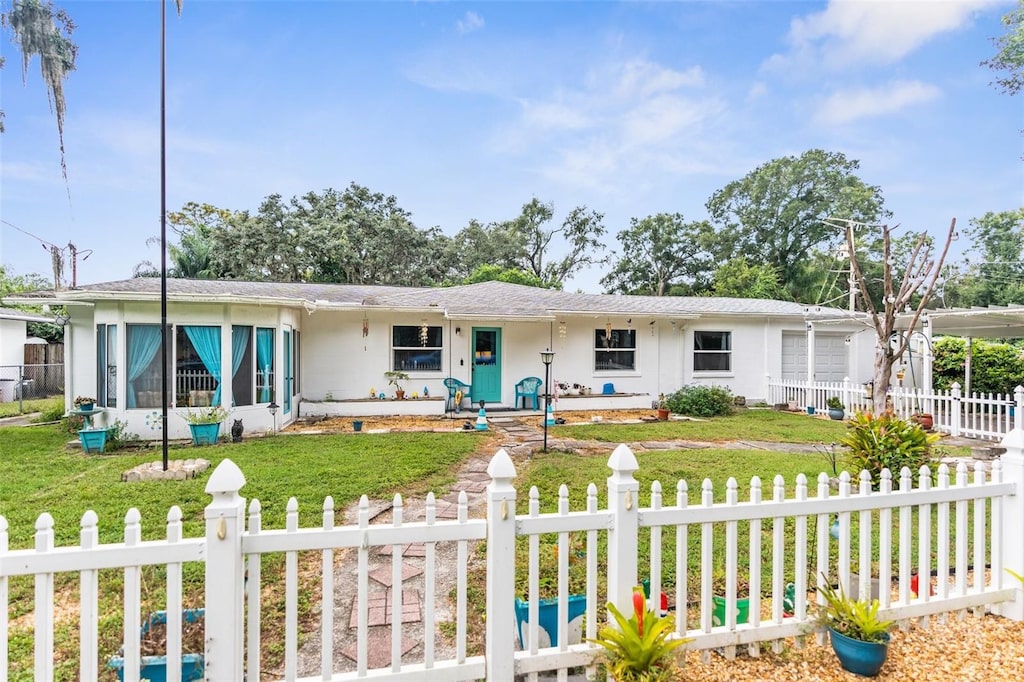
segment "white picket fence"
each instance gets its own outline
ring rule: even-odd
[[[305,679],[502,680],[594,664],[598,649],[587,643],[569,643],[567,603],[571,542],[576,533],[585,537],[586,589],[585,637],[594,637],[605,610],[598,601],[600,567],[605,569],[604,592],[625,612],[631,611],[631,589],[647,576],[655,604],[663,588],[676,604],[677,635],[693,638],[688,649],[721,648],[729,656],[741,645],[757,656],[762,644],[779,648],[783,639],[811,634],[813,591],[825,575],[850,589],[851,571],[858,571],[863,595],[874,565],[882,586],[897,580],[896,598],[881,590],[882,614],[902,622],[937,614],[994,611],[1024,621],[1024,592],[1003,569],[1024,570],[1024,431],[1017,429],[1004,441],[1008,452],[990,466],[940,466],[934,481],[926,469],[916,489],[907,469],[895,481],[886,474],[875,491],[865,473],[855,480],[844,472],[834,493],[824,473],[813,486],[802,475],[793,483],[776,476],[767,492],[755,477],[741,502],[739,484],[730,478],[721,503],[708,480],[692,502],[686,481],[674,483],[675,503],[666,505],[661,484],[652,484],[647,507],[641,507],[637,459],[624,444],[610,456],[606,508],[600,509],[596,485],[589,485],[585,510],[570,510],[568,491],[562,486],[556,513],[540,514],[540,496],[531,489],[526,514],[516,514],[515,466],[502,449],[490,461],[485,519],[469,519],[465,493],[461,493],[456,520],[437,520],[432,497],[427,499],[425,521],[405,522],[401,497],[396,497],[391,524],[372,525],[365,496],[355,525],[336,525],[333,500],[326,498],[319,527],[300,528],[297,501],[288,501],[285,529],[263,530],[260,503],[239,496],[246,479],[235,463],[224,459],[208,480],[205,537],[182,538],[180,509],[173,507],[167,517],[167,540],[141,541],[141,518],[134,508],[125,517],[124,543],[98,544],[96,514],[84,513],[79,546],[55,547],[52,516],[39,516],[34,549],[9,550],[7,522],[0,516],[0,682],[9,680],[9,581],[25,575],[34,580],[34,681],[54,680],[55,574],[79,574],[80,661],[77,679],[94,682],[111,651],[98,650],[98,570],[116,569],[124,571],[124,679],[139,680],[140,573],[143,565],[167,566],[168,657],[176,661],[181,649],[182,565],[189,562],[205,562],[206,680],[216,681],[261,680],[261,557],[279,552],[285,554],[285,680],[298,679],[298,552],[316,551],[322,554],[321,594],[336,595],[335,554],[356,552],[357,669],[337,674],[333,598],[326,598],[321,612],[319,674]],[[413,664],[403,654],[402,599],[391,600],[390,666],[368,669],[368,559],[378,547],[398,548],[414,542],[425,542],[424,637]],[[553,532],[558,538],[559,631],[551,647],[538,647],[539,538]],[[467,656],[467,568],[470,543],[486,538],[486,635],[483,655]],[[435,657],[437,607],[450,593],[436,586],[437,549],[446,542],[456,544],[455,655],[442,659]],[[521,537],[528,546],[530,629],[526,651],[517,650],[514,608],[517,541]],[[756,587],[769,575],[770,589],[750,591],[749,623],[736,624],[737,583],[744,577]],[[725,624],[712,624],[712,575],[725,572]],[[914,573],[934,577],[935,592],[910,593]],[[638,576],[640,540],[649,546],[650,574]],[[792,614],[784,613],[782,596],[788,580],[796,584]],[[402,585],[401,551],[392,551],[392,585]],[[698,598],[692,600],[687,568],[700,573]],[[668,574],[662,553],[673,550],[678,571]],[[724,538],[724,561],[715,555],[716,538]],[[771,529],[771,547],[762,553],[763,531]],[[699,551],[699,563],[690,562],[690,543]],[[62,595],[62,613],[71,606]],[[167,679],[178,679],[173,665]]]
[[[907,418],[916,413],[929,413],[933,415],[934,428],[951,435],[999,441],[1018,424],[1024,409],[1024,387],[1018,386],[1012,394],[985,394],[973,393],[968,396],[962,395],[960,384],[954,383],[950,390],[927,393],[919,389],[906,389],[897,386],[890,389],[888,396],[897,415]],[[773,404],[794,403],[800,411],[813,408],[816,413],[825,413],[828,398],[838,397],[843,404],[848,415],[861,411],[872,411],[871,398],[866,387],[860,384],[852,384],[848,378],[841,382],[811,382],[791,380],[768,380],[768,403]]]

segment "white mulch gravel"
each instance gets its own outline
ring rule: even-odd
[[[877,679],[895,682],[940,682],[1024,680],[1024,623],[992,615],[979,618],[969,614],[961,621],[955,614],[948,614],[945,624],[933,615],[927,628],[914,624],[906,631],[894,630],[886,663]],[[818,645],[814,636],[808,636],[804,648],[798,649],[794,640],[787,640],[782,653],[762,652],[758,658],[738,657],[731,662],[713,652],[710,663],[702,663],[699,651],[685,654],[684,680],[692,682],[763,681],[794,681],[823,682],[862,680],[866,678],[842,670],[827,640],[824,646]]]

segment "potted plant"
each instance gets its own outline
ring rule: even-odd
[[[610,602],[606,605],[614,621],[599,630],[597,638],[588,641],[603,647],[609,673],[616,682],[650,682],[673,679],[679,670],[672,651],[692,640],[684,638],[672,638],[674,627],[674,614],[660,616],[657,611],[648,609],[642,588],[638,586],[633,589],[633,615],[628,619]]]
[[[931,431],[933,427],[933,415],[930,413],[915,412],[911,417],[911,421],[918,424],[924,431]]]
[[[817,620],[821,626],[828,628],[830,641],[842,667],[849,672],[870,677],[878,675],[887,657],[889,633],[894,621],[879,619],[878,614],[880,607],[878,599],[855,599],[846,595],[841,586],[837,589],[827,582],[819,589],[825,601],[819,608]]]
[[[838,397],[832,396],[826,400],[826,405],[830,419],[835,420],[842,420],[844,417],[844,406]]]
[[[93,411],[95,404],[95,398],[81,396],[77,396],[74,401],[74,405],[75,409],[85,412]]]
[[[662,421],[666,421],[669,419],[670,411],[667,400],[662,392],[659,396],[657,410],[658,420]]]
[[[195,446],[215,444],[219,437],[220,425],[227,418],[229,413],[224,407],[218,405],[189,410],[180,414],[189,425],[193,442]]]
[[[409,380],[409,376],[406,372],[394,370],[385,372],[384,375],[390,385],[395,386],[395,399],[400,400],[404,399],[405,393],[404,388],[400,382]]]

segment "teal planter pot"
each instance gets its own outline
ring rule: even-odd
[[[221,422],[208,424],[189,424],[193,443],[196,446],[216,444],[219,437]]]
[[[538,647],[557,646],[558,638],[558,598],[538,600],[538,622],[539,626]],[[569,632],[567,640],[569,644],[577,644],[581,642],[582,622],[586,607],[586,595],[580,594],[570,594],[568,598],[568,624]],[[529,635],[528,630],[529,602],[515,598],[515,611],[517,623],[517,631],[520,647],[525,649],[528,642]]]
[[[140,677],[151,682],[167,682],[167,656],[141,656],[140,671]],[[203,679],[205,670],[204,661],[204,655],[200,653],[183,653],[180,660],[181,678],[182,682],[194,682]],[[166,624],[166,611],[158,611],[151,614],[142,625],[141,632],[144,639],[152,626]],[[204,609],[185,609],[182,613],[183,624],[195,623],[204,618]],[[115,671],[119,680],[124,680],[124,660],[122,656],[115,656],[108,659],[107,666]]]
[[[94,428],[92,429],[83,429],[78,431],[83,450],[85,453],[103,453],[107,437],[107,429],[102,429]]]
[[[887,658],[888,640],[888,634],[884,643],[867,642],[850,638],[830,628],[829,636],[832,647],[843,668],[848,671],[862,676],[873,677],[878,675]]]

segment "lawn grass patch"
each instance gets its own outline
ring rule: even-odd
[[[124,518],[130,507],[140,510],[144,540],[165,538],[167,512],[173,504],[182,508],[184,536],[201,537],[204,533],[203,512],[211,497],[204,491],[211,472],[227,457],[237,464],[247,480],[239,493],[248,500],[261,500],[263,529],[284,529],[287,503],[292,496],[298,500],[301,527],[318,527],[322,522],[324,496],[331,495],[339,512],[363,496],[390,500],[396,493],[420,497],[430,491],[442,496],[454,481],[458,465],[480,447],[480,433],[409,433],[310,435],[281,435],[207,447],[173,446],[170,459],[209,458],[212,467],[193,480],[122,483],[120,474],[136,465],[161,459],[159,448],[131,449],[112,454],[88,455],[66,446],[73,437],[56,426],[0,428],[3,455],[0,459],[0,513],[8,520],[11,550],[33,547],[36,518],[45,511],[54,517],[55,545],[78,545],[81,516],[90,509],[98,514],[101,543],[123,542]],[[283,553],[263,556],[265,642],[264,665],[277,666],[283,655]],[[100,572],[100,613],[100,649],[103,660],[121,645],[123,571]],[[12,680],[31,680],[32,660],[29,634],[19,626],[11,627]],[[143,568],[143,607],[146,612],[165,608],[165,566]],[[71,623],[62,623],[57,631],[77,625],[78,574],[65,573],[55,576],[57,600],[68,604]],[[30,576],[10,580],[10,615],[13,620],[32,611],[33,582]],[[77,669],[77,638],[58,635],[55,660],[61,661],[59,679],[74,680]],[[300,621],[314,617],[319,598],[319,577],[299,580]],[[205,572],[201,563],[184,565],[185,602],[201,600]],[[300,573],[319,571],[320,552],[304,552],[300,558]],[[113,679],[111,671],[104,671],[100,679]]]
[[[618,443],[683,440],[713,442],[737,440],[766,441],[788,443],[811,443],[836,441],[846,431],[845,422],[814,418],[810,416],[769,410],[745,410],[734,415],[703,420],[671,420],[663,422],[647,422],[631,424],[616,424],[604,422],[593,424],[559,425],[548,428],[555,437]]]

